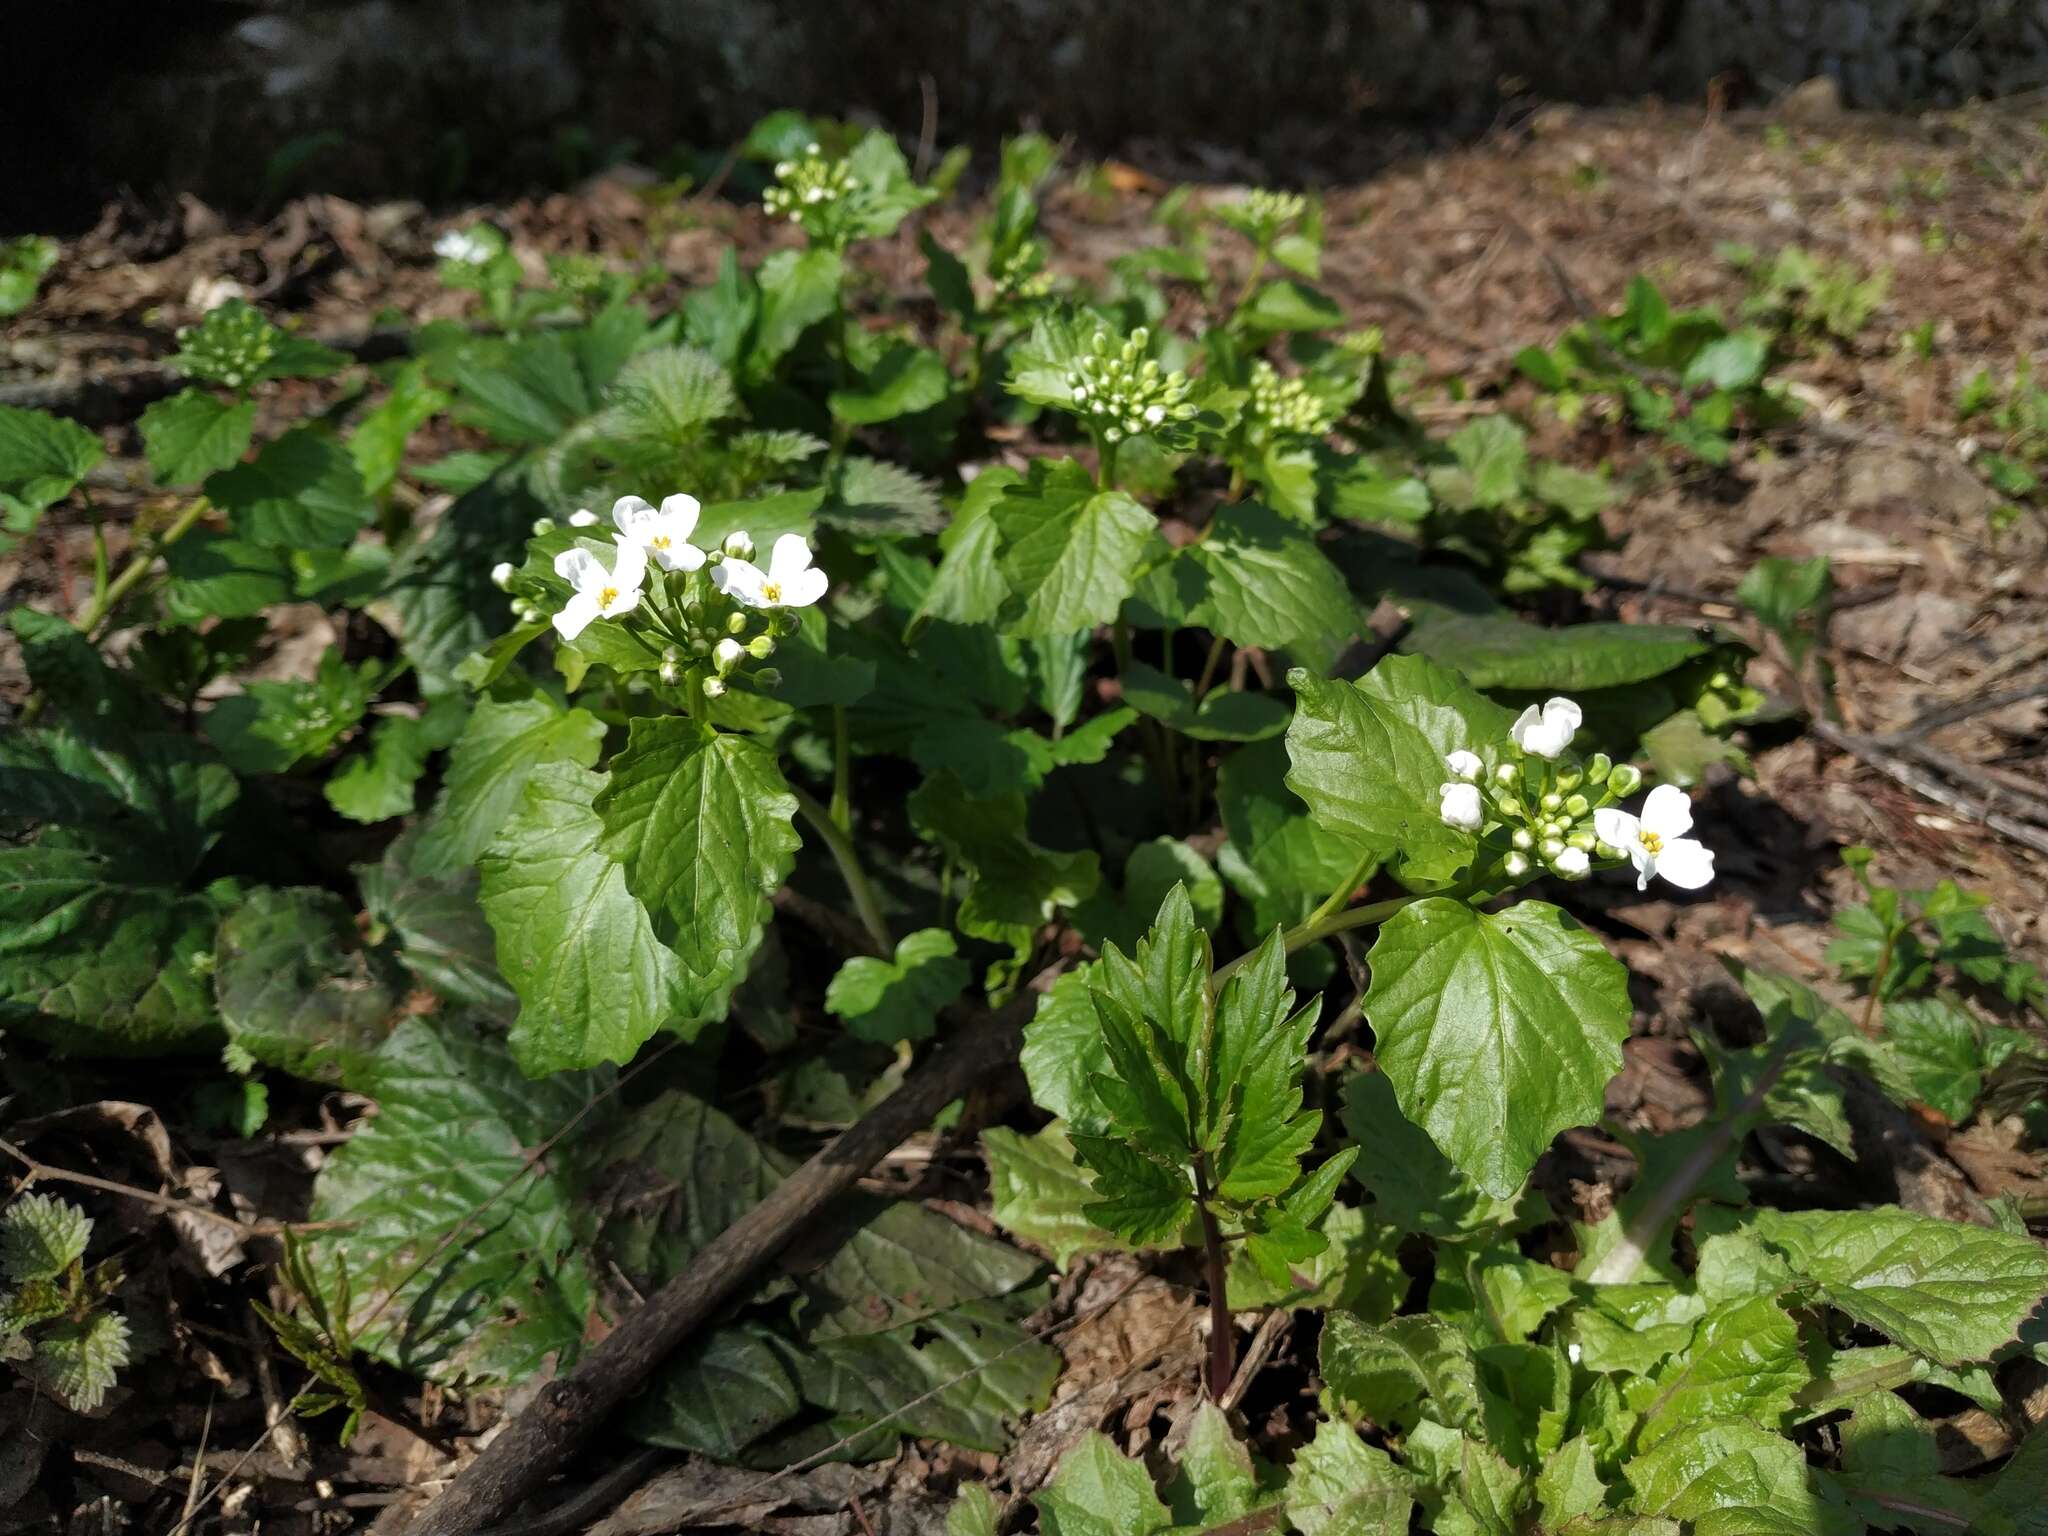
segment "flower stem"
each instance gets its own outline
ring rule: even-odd
[[[893,956],[894,946],[874,889],[860,863],[848,832],[836,823],[829,809],[799,787],[790,785],[799,810],[818,832],[831,854],[846,885],[862,924],[880,957]]]
[[[1235,1344],[1227,1293],[1227,1277],[1222,1236],[1211,1207],[1205,1155],[1198,1153],[1191,1163],[1204,1241],[1206,1281],[1209,1292],[1210,1326],[1208,1385],[1211,1399],[1219,1402],[1228,1391],[1235,1374]]]
[[[833,704],[834,745],[834,781],[830,812],[833,822],[843,831],[850,829],[850,758],[847,720],[845,708],[842,704]]]
[[[1380,923],[1406,906],[1425,897],[1419,894],[1408,894],[1344,911],[1330,911],[1330,901],[1303,922],[1282,934],[1283,950],[1289,954],[1341,932]],[[1251,951],[1217,969],[1211,979],[1211,992],[1219,991],[1224,982],[1257,952]],[[1436,894],[1456,899],[1462,892],[1448,891]],[[1349,887],[1333,895],[1333,901],[1348,893]]]
[[[197,499],[155,539],[147,551],[131,557],[122,570],[99,592],[79,623],[78,628],[90,636],[144,577],[162,551],[180,539],[195,526],[209,509],[210,503],[203,497]]]
[[[1219,633],[1214,638],[1194,690],[1194,703],[1199,704],[1211,687],[1226,645],[1225,637]]]

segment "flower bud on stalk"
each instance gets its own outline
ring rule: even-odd
[[[1634,793],[1642,781],[1642,774],[1632,765],[1623,763],[1614,766],[1608,776],[1606,786],[1608,794],[1615,799],[1625,798]]]

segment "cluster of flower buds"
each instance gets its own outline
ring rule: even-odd
[[[1446,824],[1464,831],[1504,835],[1508,846],[1499,866],[1508,879],[1526,879],[1539,865],[1563,879],[1584,879],[1598,863],[1605,868],[1626,859],[1635,865],[1641,890],[1654,873],[1685,889],[1703,888],[1713,876],[1713,854],[1685,834],[1691,827],[1690,801],[1676,786],[1658,786],[1647,799],[1639,819],[1616,805],[1640,787],[1641,772],[1598,753],[1582,760],[1568,751],[1584,717],[1577,703],[1560,696],[1526,709],[1510,728],[1513,756],[1488,772],[1478,754],[1461,748],[1445,760],[1452,778],[1440,786],[1440,815]]]
[[[1190,385],[1185,372],[1165,373],[1156,361],[1146,357],[1150,333],[1141,326],[1115,348],[1109,330],[1099,328],[1090,340],[1089,351],[1078,360],[1067,379],[1073,410],[1088,420],[1110,444],[1196,417],[1197,407],[1187,399]]]
[[[1221,205],[1216,211],[1223,221],[1260,246],[1268,246],[1291,224],[1307,211],[1307,199],[1301,194],[1255,188],[1240,201]]]
[[[1250,414],[1274,436],[1295,436],[1320,438],[1332,431],[1339,413],[1337,406],[1314,391],[1303,377],[1284,377],[1268,362],[1262,359],[1254,363],[1250,381]]]
[[[779,161],[774,168],[779,182],[764,193],[763,204],[769,213],[803,225],[809,235],[823,235],[831,208],[851,195],[856,185],[852,169],[843,159],[825,158],[818,143],[808,143],[800,157]]]
[[[1043,241],[1026,239],[1005,255],[991,261],[989,277],[998,294],[1010,298],[1031,299],[1044,297],[1052,291],[1054,276],[1047,267],[1048,253]]]
[[[656,662],[655,671],[665,685],[691,684],[709,699],[721,696],[736,670],[773,657],[777,640],[797,631],[796,611],[820,601],[829,585],[802,535],[780,535],[761,566],[751,536],[735,530],[709,551],[689,542],[701,515],[697,499],[678,493],[655,507],[635,495],[620,498],[614,505],[611,559],[579,542],[554,555],[552,570],[571,589],[550,620],[563,641],[572,641],[598,620],[620,621]],[[521,622],[539,622],[544,610],[532,597],[514,592],[513,610]],[[782,681],[776,668],[756,666],[747,675],[756,688],[770,691]],[[512,592],[519,573],[507,562],[493,569],[493,582]],[[594,528],[601,519],[581,509],[566,521],[575,530]],[[554,531],[553,519],[542,518],[534,526],[536,536]]]

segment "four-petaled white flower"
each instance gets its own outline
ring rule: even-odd
[[[1465,749],[1457,749],[1446,757],[1446,766],[1456,778],[1475,783],[1484,772],[1484,764],[1477,754]]]
[[[643,549],[664,571],[695,571],[705,563],[705,552],[687,542],[700,517],[700,505],[696,498],[680,493],[666,497],[658,510],[638,496],[621,497],[614,505],[611,515],[620,533]]]
[[[564,640],[572,640],[597,618],[618,618],[639,604],[647,557],[639,545],[623,537],[615,537],[617,555],[609,571],[588,550],[578,547],[564,551],[554,559],[555,572],[575,589],[563,608],[553,616],[553,625]]]
[[[1575,702],[1562,697],[1552,697],[1540,708],[1530,705],[1511,726],[1510,733],[1517,747],[1525,752],[1549,759],[1556,759],[1569,744],[1583,720],[1582,710]]]
[[[489,261],[494,253],[492,245],[476,233],[449,229],[437,238],[433,248],[436,255],[447,260],[479,265]]]
[[[713,569],[713,580],[721,593],[751,608],[791,608],[808,606],[820,600],[829,585],[825,573],[811,565],[811,552],[802,537],[794,533],[781,535],[772,547],[766,572],[749,561],[728,557]]]
[[[1484,807],[1477,785],[1461,781],[1440,785],[1440,812],[1442,820],[1448,825],[1466,831],[1478,831],[1484,823]]]
[[[1628,855],[1639,874],[1638,889],[1646,889],[1653,874],[1683,889],[1696,890],[1706,886],[1714,876],[1714,854],[1695,839],[1684,836],[1693,826],[1689,800],[1684,791],[1673,785],[1659,785],[1646,797],[1640,818],[1615,808],[1601,808],[1594,813],[1595,832],[1600,841]]]

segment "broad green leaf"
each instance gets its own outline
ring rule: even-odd
[[[427,382],[428,363],[422,358],[400,365],[390,377],[387,397],[358,421],[348,440],[348,450],[367,494],[379,496],[394,482],[402,465],[405,448],[413,432],[450,406],[451,395]]]
[[[1892,1391],[1876,1391],[1862,1398],[1841,1427],[1840,1487],[1852,1506],[1874,1529],[1900,1528],[1931,1536],[1964,1530],[1984,1530],[1978,1499],[1988,1485],[1941,1476],[1941,1454],[1934,1423],[1925,1420]],[[2032,1508],[2042,1507],[2037,1496]]]
[[[99,1310],[82,1319],[68,1319],[39,1329],[35,1340],[34,1371],[69,1408],[82,1413],[95,1411],[115,1384],[119,1371],[130,1362],[129,1324],[120,1313]]]
[[[1197,1409],[1185,1439],[1176,1475],[1165,1490],[1172,1517],[1177,1524],[1205,1528],[1241,1517],[1265,1500],[1250,1453],[1231,1428],[1228,1418],[1214,1403],[1205,1402]]]
[[[0,1025],[43,1042],[62,1056],[136,1056],[200,1048],[219,1038],[210,978],[218,922],[237,894],[226,884],[196,893],[160,883],[161,874],[127,838],[108,839],[105,846],[48,833],[35,845],[0,847]]]
[[[209,476],[237,463],[250,444],[257,409],[253,401],[226,402],[209,390],[191,388],[153,403],[143,413],[139,425],[145,452],[159,486],[195,486]]]
[[[254,459],[217,472],[205,481],[207,498],[228,514],[234,534],[253,543],[295,549],[345,546],[374,516],[374,505],[347,450],[323,431],[311,426],[295,428],[264,446]]]
[[[968,486],[950,525],[940,539],[943,555],[932,582],[921,599],[906,631],[912,638],[928,621],[941,620],[958,624],[986,624],[996,619],[1011,593],[999,565],[1001,534],[989,511],[1009,488],[1023,484],[1022,476],[1004,466],[985,470]]]
[[[1124,1457],[1106,1435],[1091,1431],[1065,1452],[1051,1481],[1034,1495],[1042,1536],[1150,1536],[1172,1525],[1172,1515],[1159,1498],[1143,1463]]]
[[[1687,389],[1711,389],[1738,391],[1750,388],[1759,382],[1768,363],[1770,344],[1768,337],[1759,330],[1745,329],[1709,342],[1695,353],[1685,367],[1682,382]]]
[[[1922,998],[1895,999],[1884,1005],[1882,1020],[1884,1036],[1904,1071],[1910,1076],[1917,1098],[1958,1124],[1967,1120],[1981,1095],[1986,1074],[1995,1065],[1981,1024],[1962,1001],[1944,993]]]
[[[56,1280],[85,1254],[93,1223],[78,1206],[47,1194],[25,1193],[14,1199],[0,1216],[0,1276],[17,1287],[39,1280]]]
[[[1425,658],[1393,656],[1385,659],[1356,683],[1326,682],[1299,668],[1288,675],[1299,701],[1286,738],[1292,768],[1285,781],[1322,828],[1386,859],[1406,883],[1425,887],[1447,883],[1470,862],[1476,845],[1472,835],[1448,827],[1441,821],[1439,788],[1446,780],[1445,758],[1452,750],[1473,750],[1490,766],[1513,716]]]
[[[984,1483],[969,1483],[959,1486],[954,1504],[948,1512],[944,1536],[1000,1536],[1000,1507]]]
[[[534,1153],[590,1107],[609,1079],[568,1072],[536,1081],[521,1073],[502,1043],[447,1016],[403,1022],[376,1056],[368,1088],[380,1111],[346,1144],[331,1153],[314,1186],[311,1218],[343,1225],[314,1235],[308,1244],[326,1301],[336,1304],[345,1263],[355,1346],[375,1358],[436,1382],[522,1381],[543,1370],[565,1370],[579,1352],[597,1298],[573,1226],[582,1171],[571,1141],[538,1158]]]
[[[505,478],[494,478],[468,491],[447,508],[430,533],[399,556],[391,568],[387,596],[405,656],[416,664],[427,692],[442,691],[453,684],[455,668],[492,640],[514,626],[505,595],[491,580],[490,573],[496,562],[518,559],[536,519],[549,509]]]
[[[1340,306],[1316,289],[1291,277],[1264,283],[1239,311],[1237,317],[1247,328],[1262,332],[1309,332],[1327,330],[1343,324],[1344,314]]]
[[[479,428],[501,442],[516,444],[548,444],[592,412],[595,402],[569,337],[553,332],[541,332],[505,346],[467,350],[453,365],[457,419]]]
[[[1083,1216],[1122,1239],[1120,1246],[1139,1248],[1174,1246],[1195,1214],[1193,1189],[1184,1173],[1130,1147],[1120,1126],[1118,1134],[1106,1138],[1075,1133],[1071,1139],[1077,1154],[1090,1170],[1096,1198],[1083,1208]]]
[[[1026,1024],[1019,1058],[1035,1103],[1082,1134],[1102,1133],[1110,1124],[1089,1079],[1108,1070],[1107,1052],[1092,995],[1088,966],[1082,966],[1061,976],[1038,1004],[1031,1020]]]
[[[638,718],[629,727],[627,746],[611,758],[608,781],[597,796],[595,810],[604,827],[598,846],[624,873],[626,887],[646,910],[655,935],[680,962],[678,1003],[691,1024],[722,1015],[731,989],[743,976],[771,915],[768,899],[788,875],[801,842],[794,829],[797,807],[770,749],[748,737],[720,732],[685,716]]]
[[[1008,632],[1027,637],[1052,638],[1113,621],[1133,586],[1138,563],[1157,531],[1153,516],[1122,491],[1097,491],[1087,473],[1075,462],[1036,460],[1028,483],[1010,487],[989,512],[1002,538],[1000,572],[1019,606]]]
[[[940,929],[922,929],[907,936],[897,944],[893,961],[860,955],[846,960],[827,988],[824,1006],[847,1022],[849,1032],[859,1038],[885,1044],[929,1038],[936,1029],[940,1009],[959,998],[974,974],[966,961],[959,958],[952,934]]]
[[[1467,497],[1472,505],[1485,509],[1505,506],[1519,496],[1528,463],[1526,435],[1514,421],[1503,415],[1486,415],[1469,422],[1450,437],[1446,444],[1468,479]]]
[[[1541,1529],[1552,1532],[1570,1529],[1569,1522],[1599,1515],[1606,1507],[1608,1491],[1598,1469],[1598,1453],[1592,1441],[1583,1435],[1571,1438],[1537,1473],[1534,1490],[1541,1513]]]
[[[378,717],[368,736],[368,750],[347,759],[329,778],[323,792],[331,807],[349,819],[370,824],[409,814],[414,809],[416,785],[431,754],[450,745],[466,722],[467,702],[458,696],[444,695],[418,715],[392,713]]]
[[[1377,1039],[1376,1056],[1404,1111],[1482,1191],[1498,1199],[1510,1198],[1559,1130],[1599,1121],[1606,1082],[1622,1068],[1621,1047],[1632,1013],[1625,970],[1594,936],[1556,906],[1526,900],[1500,913],[1481,913],[1455,899],[1431,898],[1406,906],[1383,925],[1370,955],[1372,977],[1364,1007]]]
[[[1404,1536],[1409,1529],[1416,1480],[1382,1450],[1367,1445],[1348,1424],[1332,1419],[1319,1422],[1312,1440],[1298,1450],[1285,1478],[1284,1496],[1288,1519],[1303,1536]]]
[[[1332,1400],[1347,1412],[1386,1427],[1412,1421],[1411,1409],[1425,1399],[1429,1414],[1452,1428],[1483,1434],[1486,1413],[1476,1364],[1468,1341],[1447,1320],[1429,1315],[1403,1316],[1373,1327],[1344,1312],[1333,1312],[1325,1317],[1319,1357],[1320,1371]]]
[[[1301,800],[1284,782],[1289,763],[1284,743],[1266,740],[1231,753],[1218,770],[1217,793],[1224,827],[1236,859],[1218,857],[1224,872],[1254,905],[1254,920],[1260,932],[1297,922],[1355,873],[1363,882],[1371,868],[1361,869],[1361,848],[1309,816]]]
[[[481,861],[481,903],[496,935],[498,966],[522,1004],[510,1041],[522,1069],[538,1074],[612,1061],[626,1062],[651,1035],[674,1018],[684,985],[682,963],[655,936],[647,912],[628,890],[624,869],[601,848],[604,827],[592,805],[607,780],[571,762],[553,762],[532,770],[516,808]]]
[[[377,929],[387,930],[398,946],[400,962],[425,985],[451,1001],[468,1004],[509,1020],[517,1008],[517,999],[496,967],[494,936],[481,908],[478,873],[468,866],[438,873],[423,868],[418,853],[425,829],[417,825],[390,843],[380,864],[355,866],[355,872],[366,911]]]
[[[166,614],[175,623],[199,624],[212,619],[251,617],[294,599],[295,587],[288,552],[239,539],[207,532],[192,532],[168,549],[164,555],[171,579],[163,595]]]
[[[645,1391],[633,1399],[621,1424],[633,1438],[649,1444],[698,1453],[728,1463],[738,1461],[746,1448],[802,1411],[802,1397],[772,1333],[757,1323],[717,1328],[694,1337],[659,1366]]]
[[[580,709],[565,710],[543,695],[503,702],[481,699],[452,750],[441,798],[422,831],[414,856],[418,868],[425,873],[444,873],[474,864],[518,805],[529,775],[547,763],[565,762],[588,768],[596,763],[605,728],[596,717]]]
[[[362,1090],[372,1072],[371,1057],[399,1021],[403,990],[393,965],[362,950],[351,910],[330,893],[314,889],[258,889],[221,925],[217,945],[215,981],[219,1009],[231,1043],[257,1061],[300,1078]]]
[[[859,455],[848,455],[829,471],[825,496],[816,509],[818,521],[856,535],[887,538],[932,533],[945,526],[946,516],[935,487],[928,480],[896,464]]]
[[[1099,881],[1098,857],[1092,852],[1060,853],[1041,847],[1025,836],[1026,806],[1022,795],[1012,794],[979,799],[967,795],[956,776],[946,772],[929,778],[910,798],[908,807],[913,825],[967,870],[973,880],[958,910],[955,923],[963,933],[1025,949],[1033,933],[1061,907],[1073,907],[1092,893]]]
[[[1505,615],[1450,615],[1419,624],[1402,646],[1461,673],[1474,687],[1574,693],[1647,681],[1714,650],[1719,643],[1712,633],[1685,626],[1595,622],[1550,628]]]
[[[0,803],[7,817],[88,829],[97,839],[122,839],[133,868],[155,867],[170,882],[190,873],[214,844],[241,791],[234,774],[206,746],[179,732],[126,729],[118,716],[80,712],[40,729],[17,728],[0,737]],[[75,708],[91,702],[80,694],[91,684],[69,686],[69,679],[50,692]]]
[[[242,693],[218,700],[203,722],[206,735],[229,765],[242,774],[282,774],[301,763],[324,756],[360,720],[383,680],[385,665],[373,659],[351,668],[333,648],[323,654],[314,679],[261,680],[249,683]]]
[[[1511,1344],[1522,1344],[1538,1331],[1544,1321],[1573,1298],[1572,1277],[1552,1265],[1507,1251],[1473,1251],[1465,1266],[1465,1281],[1488,1322],[1489,1335]],[[1439,1264],[1439,1277],[1447,1266]]]
[[[1214,688],[1197,705],[1190,684],[1142,663],[1132,663],[1119,674],[1123,702],[1190,739],[1213,741],[1255,741],[1277,736],[1285,730],[1291,711],[1284,700],[1258,692],[1239,692],[1226,688]]]
[[[833,391],[827,399],[833,417],[856,426],[872,425],[926,410],[944,400],[951,389],[951,378],[941,356],[927,348],[900,342],[889,345],[857,386]]]
[[[1638,1439],[1639,1450],[1648,1451],[1665,1437],[1703,1419],[1740,1418],[1768,1428],[1783,1426],[1798,1393],[1810,1380],[1798,1328],[1773,1297],[1759,1297],[1749,1301],[1725,1304],[1701,1319],[1688,1346],[1667,1362],[1643,1391],[1645,1417]]]
[[[1125,863],[1123,889],[1117,893],[1100,890],[1073,913],[1074,927],[1095,947],[1131,948],[1142,939],[1175,886],[1184,886],[1199,926],[1212,933],[1221,922],[1224,899],[1222,882],[1200,853],[1183,840],[1161,837],[1137,845]]]
[[[0,489],[36,513],[67,495],[106,454],[98,436],[74,421],[39,411],[0,405]]]
[[[1031,1136],[994,1126],[981,1133],[989,1171],[993,1219],[1006,1230],[1049,1251],[1058,1267],[1065,1270],[1078,1253],[1126,1250],[1132,1246],[1120,1236],[1094,1223],[1083,1211],[1098,1198],[1087,1172],[1077,1163],[1065,1127],[1057,1121]]]
[[[1819,1496],[1809,1475],[1805,1456],[1794,1443],[1743,1419],[1697,1421],[1660,1441],[1656,1448],[1630,1461],[1624,1470],[1641,1512],[1678,1518],[1697,1536],[1853,1536],[1862,1526],[1845,1508]]]
[[[1008,1300],[962,1302],[897,1328],[825,1339],[807,1344],[796,1356],[796,1372],[804,1395],[856,1430],[871,1424],[887,1434],[936,1439],[978,1450],[999,1453],[1008,1443],[1007,1425],[1045,1407],[1062,1363],[1057,1349],[1032,1339],[1018,1324],[1016,1306]]]
[[[794,347],[808,328],[825,319],[838,307],[843,267],[839,256],[827,248],[780,251],[765,259],[755,276],[760,296],[758,319],[747,363],[750,376],[763,381],[773,374],[774,365]]]
[[[1346,1084],[1343,1117],[1346,1131],[1361,1149],[1351,1175],[1374,1196],[1373,1215],[1397,1228],[1445,1239],[1460,1239],[1489,1230],[1523,1225],[1523,1212],[1542,1205],[1540,1198],[1525,1193],[1495,1198],[1480,1191],[1400,1109],[1393,1086],[1383,1072],[1353,1074]]]
[[[1398,1260],[1404,1236],[1398,1229],[1378,1221],[1361,1208],[1338,1203],[1321,1220],[1317,1233],[1327,1241],[1321,1252],[1287,1263],[1286,1284],[1274,1285],[1247,1250],[1250,1242],[1234,1244],[1226,1272],[1226,1293],[1234,1311],[1271,1307],[1343,1309],[1370,1323],[1382,1322],[1396,1314],[1411,1288],[1411,1279]]]
[[[1794,1276],[1817,1287],[1826,1301],[1853,1319],[1937,1363],[1952,1365],[1986,1359],[2013,1339],[2021,1323],[2048,1292],[2048,1252],[2028,1236],[1955,1224],[1890,1206],[1866,1211],[1757,1211],[1746,1229],[1781,1257]]]
[[[1493,1448],[1466,1435],[1458,1446],[1458,1474],[1435,1524],[1439,1536],[1516,1536],[1523,1526],[1522,1516],[1535,1491],[1529,1479]]]
[[[1256,502],[1235,502],[1218,508],[1204,541],[1178,553],[1175,565],[1191,564],[1201,573],[1189,619],[1239,645],[1278,648],[1316,639],[1340,643],[1358,628],[1358,613],[1342,576],[1299,525]]]

